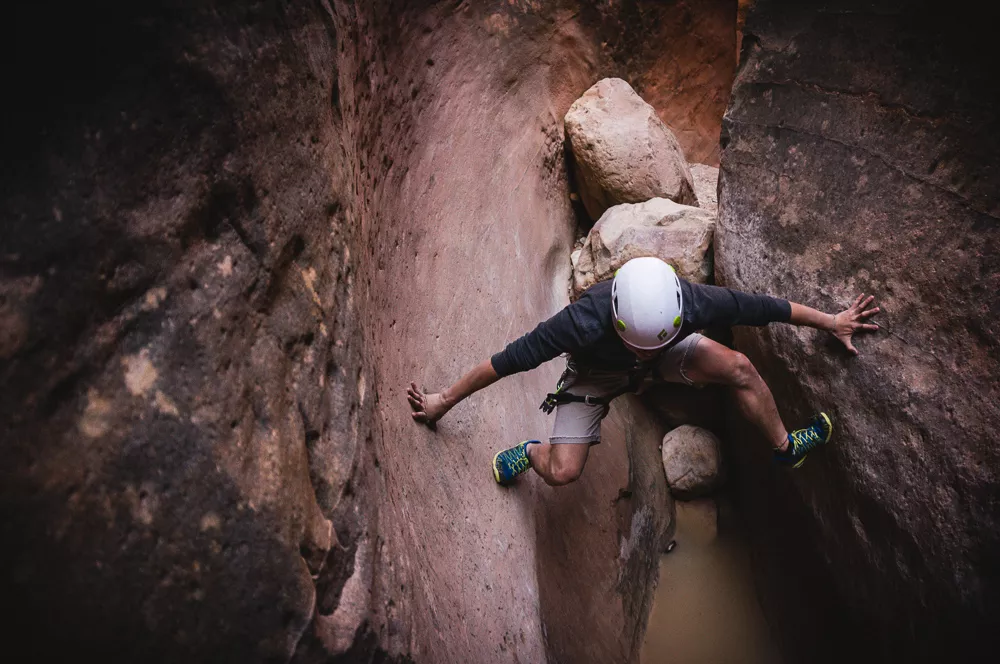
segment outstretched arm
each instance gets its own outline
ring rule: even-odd
[[[414,420],[431,426],[458,403],[475,392],[488,386],[497,381],[499,377],[493,367],[491,360],[487,359],[479,364],[460,378],[455,384],[440,393],[423,393],[414,382],[407,390],[408,400],[413,410],[411,414]]]
[[[788,322],[795,325],[812,327],[830,332],[853,354],[857,356],[858,352],[852,343],[853,333],[862,330],[874,331],[879,329],[879,325],[865,322],[869,317],[879,313],[880,308],[876,307],[866,310],[874,301],[874,295],[866,297],[863,293],[855,301],[852,306],[845,310],[836,314],[828,314],[798,303],[791,302],[791,315]]]
[[[580,300],[564,308],[548,320],[538,324],[535,329],[507,345],[505,349],[477,365],[452,386],[440,393],[423,393],[414,382],[407,390],[414,420],[431,426],[459,402],[475,392],[488,386],[505,376],[532,369],[564,352],[571,352],[586,346],[602,333],[600,326],[592,323],[594,319],[594,303],[586,294]]]

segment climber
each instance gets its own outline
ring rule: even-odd
[[[870,308],[875,296],[860,295],[848,309],[832,315],[786,300],[689,282],[679,278],[671,266],[659,259],[646,257],[629,260],[611,279],[588,288],[580,298],[464,375],[457,383],[440,393],[425,393],[412,382],[407,391],[414,421],[432,425],[460,401],[505,376],[532,369],[565,352],[570,358],[554,393],[548,395],[540,408],[556,415],[549,444],[530,439],[496,454],[493,461],[494,479],[505,486],[531,467],[551,486],[566,485],[579,477],[587,460],[589,447],[600,442],[600,424],[612,399],[636,388],[646,378],[695,385],[714,383],[730,386],[742,414],[772,442],[776,461],[798,468],[810,451],[830,439],[832,420],[822,411],[806,427],[789,433],[783,424],[770,391],[747,357],[696,332],[707,327],[742,325],[762,326],[778,321],[830,331],[854,356],[858,353],[851,340],[856,331],[880,329],[866,320],[881,309]]]

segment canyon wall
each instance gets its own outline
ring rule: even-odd
[[[637,656],[659,553],[672,527],[665,483],[648,469],[662,431],[636,401],[610,428],[579,487],[560,492],[531,478],[512,490],[495,487],[488,466],[494,452],[526,437],[546,437],[550,423],[536,408],[562,369],[556,363],[506,380],[464,402],[432,431],[411,423],[403,390],[410,380],[438,389],[568,302],[569,251],[577,226],[566,175],[561,118],[573,100],[614,64],[600,46],[597,8],[568,2],[540,8],[534,3],[191,2],[102,3],[50,15],[43,9],[21,8],[9,82],[17,97],[3,142],[8,161],[0,191],[4,216],[0,270],[2,468],[0,472],[3,555],[4,632],[37,662],[72,653],[121,660],[355,661],[578,661]],[[573,596],[579,611],[567,611],[561,588],[585,569]]]
[[[808,573],[835,587],[843,608],[821,608],[815,617],[841,626],[843,654],[882,660],[969,659],[996,646],[1000,595],[996,561],[1000,559],[1000,504],[996,487],[1000,470],[995,423],[1000,415],[997,376],[1000,371],[1000,263],[998,125],[995,102],[996,65],[982,50],[992,37],[967,10],[898,3],[828,3],[821,8],[762,1],[750,8],[743,34],[741,64],[724,122],[716,258],[717,280],[740,289],[780,295],[829,312],[841,311],[863,292],[877,296],[879,332],[858,336],[859,357],[852,357],[825,333],[788,326],[736,331],[736,346],[750,356],[773,390],[787,425],[800,426],[815,410],[827,410],[836,422],[833,441],[794,473],[774,473],[763,456],[746,455],[748,496],[774,481],[770,502],[757,500],[759,537],[800,527],[814,538]],[[796,556],[759,539],[773,578],[797,566]],[[796,519],[782,522],[782,512],[797,512]]]

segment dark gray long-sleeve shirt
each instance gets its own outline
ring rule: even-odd
[[[594,285],[583,293],[580,298],[528,333],[507,345],[504,350],[493,355],[490,362],[500,377],[532,369],[564,353],[568,353],[578,365],[606,371],[628,371],[636,365],[636,356],[626,348],[614,327],[611,298],[612,280],[607,280]],[[744,325],[763,326],[773,322],[785,322],[791,317],[791,307],[787,300],[746,293],[716,286],[694,284],[682,279],[683,323],[673,343],[677,343],[694,332],[708,327]]]

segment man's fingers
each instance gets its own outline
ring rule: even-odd
[[[880,308],[879,307],[875,307],[875,308],[865,311],[860,314],[861,317],[868,317],[876,314],[880,312]]]
[[[414,420],[418,422],[424,422],[426,419],[426,414],[422,412],[414,412],[410,414]]]
[[[861,307],[862,308],[869,306],[873,301],[874,301],[875,297],[874,295],[870,295]]]
[[[851,334],[837,335],[837,339],[841,341],[844,345],[847,350],[853,355],[857,355],[858,353],[857,349],[853,346],[852,342],[852,338],[853,332]]]
[[[876,331],[880,329],[879,325],[875,324],[865,324],[860,327],[865,330]]]
[[[857,298],[854,302],[851,308],[858,308],[859,305],[865,296],[862,292]]]
[[[418,400],[409,395],[408,400],[412,408],[416,410],[422,409],[422,403]]]

